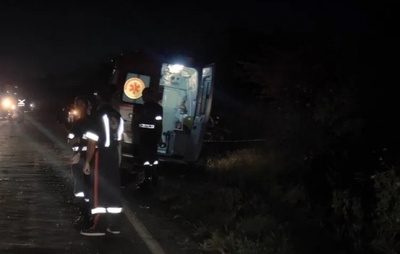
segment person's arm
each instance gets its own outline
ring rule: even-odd
[[[80,142],[80,138],[78,134],[79,133],[77,129],[75,123],[71,128],[71,129],[68,133],[67,140],[67,144],[68,148],[72,149],[72,146],[75,144]]]
[[[77,131],[75,126],[73,126],[71,130],[68,134],[67,142],[67,146],[69,151],[73,151],[69,162],[71,163],[69,164],[76,164],[79,162],[80,156],[80,152],[79,150],[75,150],[72,148],[76,147],[80,147],[79,145],[81,141],[79,134],[78,134],[79,132]]]
[[[124,131],[124,120],[121,116],[120,119],[120,124],[118,130],[118,148],[117,146],[118,151],[118,155],[119,161],[118,165],[120,166],[122,161],[122,143],[123,137],[122,135]]]
[[[90,163],[94,155],[96,149],[97,141],[90,139],[88,139],[87,147],[86,160],[84,165],[83,172],[84,174],[89,175],[91,172],[90,167]]]
[[[118,144],[118,155],[119,161],[118,165],[120,166],[122,161],[122,148],[121,141],[119,141]]]

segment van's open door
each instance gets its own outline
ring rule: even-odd
[[[211,110],[212,100],[213,95],[214,73],[214,63],[202,69],[202,74],[200,84],[198,88],[197,103],[196,108],[196,112],[193,123],[193,127],[191,133],[189,148],[187,151],[191,151],[185,154],[185,161],[191,162],[199,160],[200,155],[203,145],[205,134],[207,130],[207,125],[209,118]]]

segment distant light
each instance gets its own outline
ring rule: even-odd
[[[173,64],[175,65],[171,65],[170,68],[170,72],[173,73],[179,73],[184,67],[183,65],[177,64]]]
[[[11,107],[12,102],[11,101],[9,98],[5,98],[4,100],[3,98],[2,105],[3,107],[7,109],[7,108]]]
[[[20,107],[25,106],[25,99],[18,99],[18,106]]]

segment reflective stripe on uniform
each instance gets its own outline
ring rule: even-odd
[[[155,125],[153,124],[148,124],[140,123],[139,126],[140,128],[153,129],[155,128]]]
[[[159,115],[155,117],[155,120],[162,120],[162,116]]]
[[[79,193],[75,193],[75,197],[84,197],[84,192],[77,192]]]
[[[75,152],[79,151],[79,146],[74,146],[76,147],[72,147],[72,150]],[[87,147],[85,146],[83,146],[81,150],[82,151],[87,151]]]
[[[122,208],[120,207],[111,207],[107,208],[107,211],[108,213],[117,214],[122,212]]]
[[[68,135],[68,139],[72,139],[76,136],[72,133],[69,133]]]
[[[122,117],[120,119],[120,124],[118,128],[118,141],[122,140],[122,134],[124,130],[124,121]]]
[[[86,135],[87,138],[95,141],[98,141],[99,137],[99,136],[94,133],[90,132],[87,132]]]
[[[105,129],[106,139],[104,146],[107,147],[109,147],[110,143],[110,137],[109,120],[107,115],[103,115],[103,117],[102,117]]]
[[[106,213],[106,208],[102,207],[99,207],[91,209],[91,213],[93,214]]]
[[[150,161],[145,161],[143,165],[148,166],[158,165],[158,161],[156,160],[152,163],[148,162]]]
[[[108,213],[115,214],[122,213],[122,207],[107,207],[109,208],[102,207],[99,207],[91,209],[91,213],[93,214]]]

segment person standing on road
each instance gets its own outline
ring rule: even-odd
[[[111,89],[101,89],[98,93],[99,103],[92,117],[92,124],[86,134],[88,141],[88,148],[86,161],[83,167],[83,172],[88,175],[92,175],[93,202],[91,202],[92,207],[91,212],[93,216],[93,225],[87,229],[81,231],[81,234],[87,236],[104,236],[106,231],[113,234],[120,234],[119,218],[122,211],[121,183],[119,167],[121,160],[121,144],[124,122],[119,112],[111,106],[112,93]],[[94,168],[91,168],[90,163],[94,158]]]
[[[132,130],[136,132],[133,136],[138,135],[135,137],[136,143],[134,147],[139,157],[139,163],[143,165],[144,175],[144,180],[138,186],[139,189],[145,189],[151,186],[156,186],[158,181],[158,175],[156,171],[156,168],[158,164],[158,145],[160,142],[162,135],[162,124],[163,108],[156,100],[155,92],[149,88],[145,88],[142,92],[143,105],[138,112],[135,112],[136,115],[132,121]]]
[[[73,180],[73,193],[77,200],[79,212],[78,218],[74,222],[75,225],[89,225],[91,216],[90,215],[89,202],[90,192],[90,176],[86,175],[82,172],[82,168],[86,160],[87,142],[86,133],[88,129],[90,120],[90,114],[88,110],[90,106],[89,100],[83,96],[77,96],[74,101],[74,105],[78,118],[71,127],[67,140],[68,144],[72,151],[72,155],[70,160],[71,168],[71,173]]]

